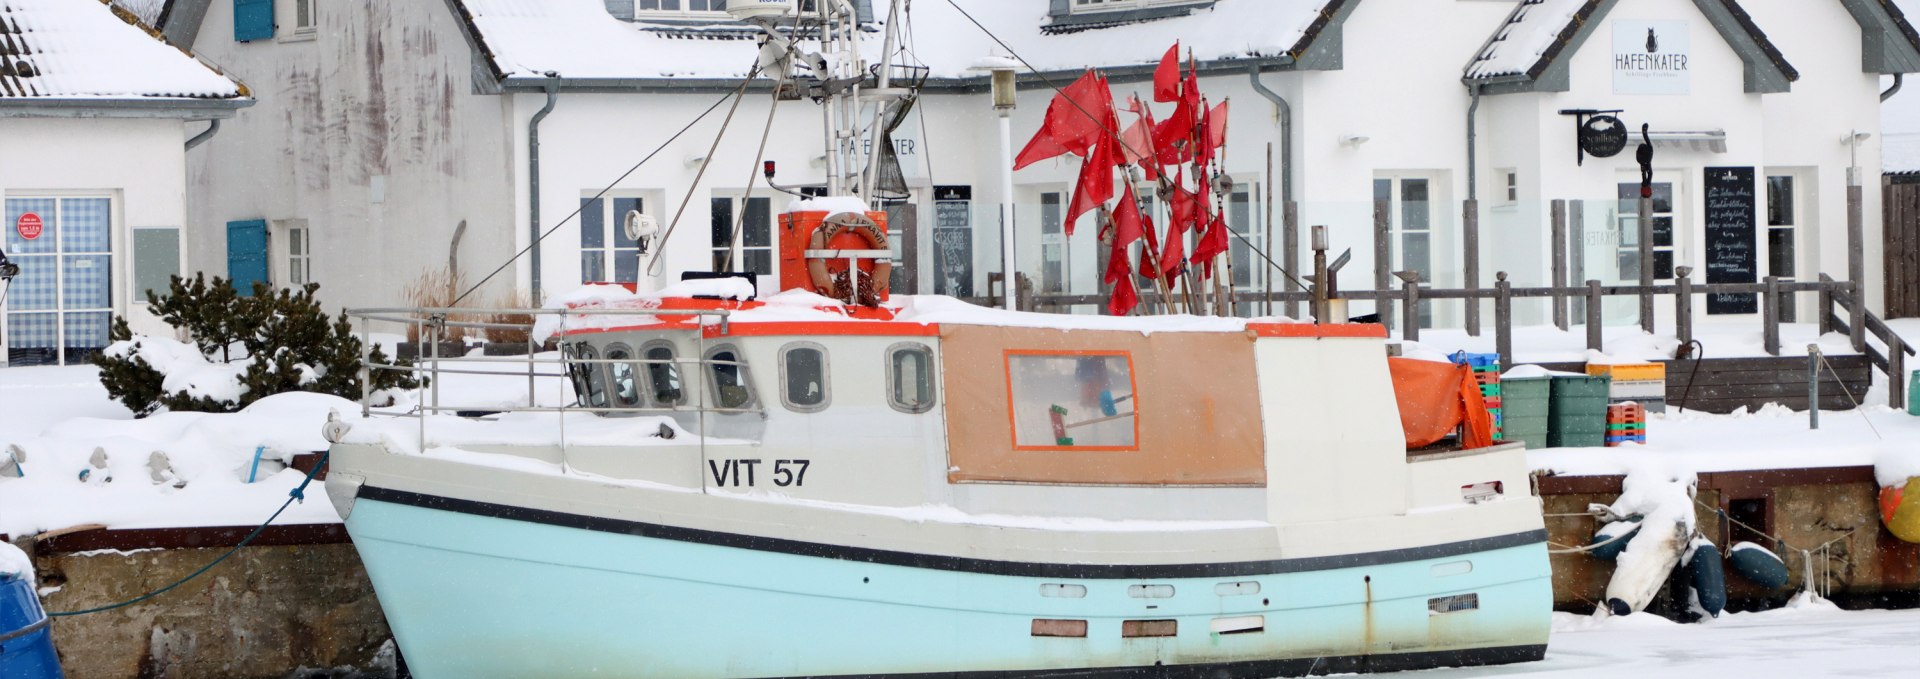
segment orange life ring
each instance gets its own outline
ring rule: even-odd
[[[851,212],[843,212],[829,216],[811,235],[808,248],[812,250],[837,250],[860,249],[887,250],[889,246],[887,234],[875,222],[864,215]],[[828,258],[807,257],[806,261],[811,283],[818,294],[833,296],[834,280],[828,269]],[[868,277],[876,298],[887,295],[892,265],[889,259],[871,260]]]

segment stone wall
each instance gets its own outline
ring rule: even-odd
[[[52,629],[60,659],[70,679],[279,678],[294,676],[392,676],[394,663],[389,630],[353,545],[341,544],[246,547],[202,576],[151,600],[112,611],[55,619]],[[123,601],[174,582],[222,555],[227,547],[40,553],[35,558],[48,611],[71,611]]]

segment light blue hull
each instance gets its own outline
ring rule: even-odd
[[[362,496],[347,523],[410,669],[425,679],[482,679],[496,677],[755,677],[918,674],[982,676],[1050,676],[1060,668],[1111,668],[1114,676],[1258,676],[1536,660],[1544,651],[1550,623],[1551,590],[1543,536],[1528,534],[1504,547],[1393,563],[1305,570],[1282,560],[1272,573],[1140,578],[1034,576],[878,563],[755,544],[733,546],[603,522],[584,528],[391,502]],[[1174,637],[1122,638],[1126,620],[1177,620]],[[1035,619],[1086,621],[1084,638],[1034,637]],[[1224,635],[1209,631],[1217,617],[1263,616],[1264,630]],[[1430,612],[1430,599],[1475,594],[1477,608],[1446,613]],[[1134,598],[1128,587],[1137,584],[1172,585],[1171,598]],[[1043,584],[1084,585],[1083,598],[1042,597]]]

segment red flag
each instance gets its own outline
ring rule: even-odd
[[[1111,294],[1108,305],[1108,310],[1111,315],[1119,316],[1126,315],[1137,306],[1139,300],[1137,291],[1132,280],[1132,276],[1127,272],[1119,277]],[[1125,257],[1115,260],[1124,263]]]
[[[1080,216],[1113,198],[1114,194],[1113,169],[1125,164],[1124,155],[1114,137],[1119,131],[1116,111],[1110,98],[1102,98],[1091,111],[1099,118],[1099,125],[1095,128],[1098,135],[1080,171],[1073,196],[1066,212],[1064,226],[1067,235],[1071,235],[1076,221]],[[1102,78],[1099,83],[1102,92],[1106,89],[1106,82]]]
[[[1154,99],[1158,102],[1171,102],[1180,99],[1179,44],[1178,40],[1165,54],[1154,72]]]
[[[1213,273],[1213,264],[1215,257],[1228,251],[1230,243],[1227,228],[1221,216],[1216,214],[1204,233],[1196,244],[1193,259],[1200,263],[1203,278],[1211,277]]]
[[[1210,145],[1215,148],[1223,147],[1226,141],[1228,121],[1228,101],[1224,101],[1208,113],[1208,132]]]
[[[1194,111],[1182,100],[1168,119],[1161,121],[1154,126],[1153,141],[1161,163],[1170,165],[1185,162],[1191,158],[1189,144],[1194,124]]]
[[[1125,190],[1120,203],[1113,215],[1115,230],[1113,247],[1115,255],[1114,259],[1125,260],[1125,248],[1142,237],[1144,228],[1134,188],[1130,184]]]
[[[1018,170],[1042,160],[1050,159],[1069,152],[1085,156],[1100,138],[1108,136],[1101,128],[1100,110],[1111,109],[1111,96],[1105,81],[1089,69],[1081,78],[1058,93],[1050,103],[1041,127],[1016,158],[1013,170]]]
[[[1180,181],[1176,179],[1169,202],[1170,216],[1165,242],[1165,246],[1161,254],[1158,270],[1171,273],[1178,270],[1184,257],[1184,234],[1190,227],[1194,220],[1199,207],[1193,194],[1180,186]]]

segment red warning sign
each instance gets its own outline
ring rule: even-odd
[[[36,213],[28,212],[21,215],[16,222],[16,229],[22,238],[28,240],[35,240],[43,233],[43,223],[41,217]]]

